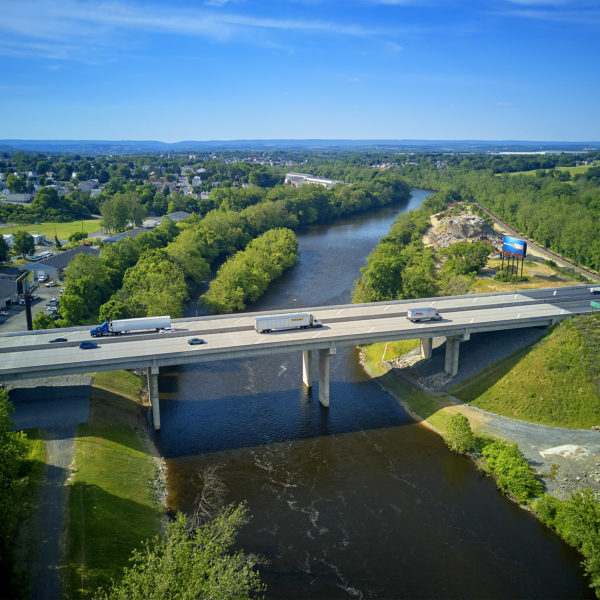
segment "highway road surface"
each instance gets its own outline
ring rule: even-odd
[[[384,303],[322,307],[264,313],[250,313],[174,320],[172,333],[136,333],[95,339],[98,349],[79,349],[79,341],[90,340],[89,326],[47,331],[0,334],[0,381],[29,377],[59,375],[128,368],[145,368],[305,350],[315,350],[382,341],[442,336],[468,339],[470,333],[535,326],[546,326],[569,316],[593,312],[590,300],[600,300],[600,295],[591,294],[592,285],[529,290],[516,292],[397,301]],[[283,314],[309,311],[325,324],[322,328],[285,331],[260,334],[254,330],[254,317],[259,314]],[[406,318],[407,309],[421,306],[435,306],[442,315],[442,321],[411,323]],[[193,346],[186,343],[189,337],[202,337],[207,344]],[[67,342],[49,343],[56,337],[65,337]]]

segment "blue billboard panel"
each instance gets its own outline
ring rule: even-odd
[[[503,245],[502,250],[513,255],[524,257],[526,256],[527,247],[527,243],[523,240],[507,236],[504,236],[503,241]]]

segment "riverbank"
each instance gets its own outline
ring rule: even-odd
[[[144,378],[123,371],[96,375],[90,399],[90,417],[88,422],[79,426],[75,439],[75,454],[69,481],[68,508],[69,522],[67,526],[65,561],[67,570],[62,585],[70,598],[90,598],[97,588],[106,584],[126,566],[132,551],[160,532],[162,515],[165,511],[165,466],[148,434],[147,410],[142,397]]]
[[[542,479],[548,493],[561,500],[567,500],[572,493],[589,487],[600,500],[600,432],[594,431],[545,426],[509,418],[482,410],[462,403],[445,392],[425,389],[414,379],[396,369],[388,362],[371,360],[361,351],[361,365],[370,377],[395,398],[414,419],[444,437],[448,421],[453,414],[460,413],[468,418],[472,428],[476,434],[500,438],[516,443],[524,457]]]

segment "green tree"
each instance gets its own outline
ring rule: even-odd
[[[9,417],[14,408],[10,402],[8,392],[5,388],[0,387],[0,571],[3,583],[3,591],[6,591],[10,569],[10,561],[13,537],[15,529],[14,517],[17,503],[16,501],[19,490],[19,480],[23,469],[27,451],[24,432],[10,431],[14,424]]]
[[[445,439],[446,443],[452,451],[462,453],[472,451],[475,447],[475,437],[471,428],[467,417],[460,413],[456,413],[450,417],[446,430]]]
[[[0,262],[2,262],[6,261],[9,255],[10,251],[8,244],[4,238],[0,233]]]
[[[247,522],[247,510],[242,506],[225,508],[214,518],[195,526],[181,512],[168,526],[163,536],[146,543],[142,551],[134,551],[131,560],[131,565],[124,570],[122,579],[104,590],[99,590],[95,596],[95,600],[160,600],[172,598],[183,600],[195,600],[201,598],[210,598],[216,600],[251,599],[264,590],[256,569],[256,558],[232,550],[238,530]]]
[[[30,234],[23,230],[19,230],[14,234],[13,249],[17,254],[28,255],[33,254],[35,250],[35,246],[33,238]]]
[[[583,564],[587,573],[591,579],[590,587],[595,588],[596,596],[600,598],[600,501],[594,497],[594,492],[588,488],[581,491],[572,493],[568,500],[561,501],[547,494],[543,495],[534,502],[533,507],[536,516],[543,522],[554,529],[568,543],[579,550],[585,558]]]
[[[108,198],[101,204],[100,209],[103,227],[108,231],[123,231],[127,225],[129,218],[129,208],[125,194],[118,193],[113,196]]]
[[[73,244],[78,242],[87,238],[87,232],[79,231],[77,231],[73,233],[68,237],[68,241]]]
[[[487,258],[493,249],[490,245],[484,242],[477,241],[473,243],[465,242],[458,242],[439,250],[439,254],[447,259],[442,268],[443,271],[459,275],[466,275],[472,272],[477,272],[484,267],[487,262]]]
[[[11,192],[16,193],[23,193],[27,192],[28,186],[25,178],[19,177],[11,173],[7,177],[6,181],[6,185]]]
[[[56,327],[56,322],[51,315],[46,314],[42,312],[38,312],[34,318],[32,324],[34,330],[38,330],[51,329]]]
[[[188,296],[184,275],[181,267],[172,261],[164,249],[147,250],[140,258],[136,265],[126,271],[123,281],[123,296],[119,299],[126,304],[131,302],[144,308],[145,316],[170,315],[174,317],[180,317],[183,313],[184,303]]]
[[[65,271],[65,289],[61,299],[61,313],[65,321],[71,325],[90,323],[97,321],[97,310],[110,296],[112,289],[110,285],[110,276],[109,271],[100,258],[86,254],[78,254],[71,261]]]
[[[99,321],[101,322],[135,317],[139,316],[124,303],[115,298],[112,298],[102,305],[99,310]]]

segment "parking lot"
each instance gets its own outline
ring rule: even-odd
[[[25,306],[17,304],[13,304],[8,307],[8,316],[0,316],[0,333],[19,331],[27,331],[27,326]],[[47,287],[41,283],[32,293],[39,295],[39,299],[32,301],[31,306],[33,320],[38,312],[42,312],[47,313],[46,306],[51,299],[58,296],[63,284],[57,281],[57,285],[52,287]]]

